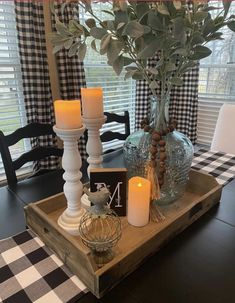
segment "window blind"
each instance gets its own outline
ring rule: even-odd
[[[227,102],[231,103],[235,103],[235,34],[227,28],[224,28],[223,31],[225,39],[211,42],[209,47],[212,49],[212,55],[200,61],[199,88],[199,100],[198,123],[198,128],[197,132],[198,136],[198,143],[205,144],[211,144],[217,119],[218,117],[219,110],[223,103]],[[235,3],[232,2],[230,10],[233,15],[235,12]],[[221,2],[213,2],[213,6],[221,6]]]
[[[116,75],[111,66],[106,63],[106,55],[102,56],[89,47],[87,53],[84,63],[87,87],[102,87],[104,94],[104,111],[111,112],[118,114],[124,114],[125,110],[129,111],[131,131],[134,131],[135,109],[135,81],[131,79],[125,80],[123,72],[120,76]],[[107,20],[109,15],[102,11],[112,4],[99,2],[91,4],[96,15],[101,19],[105,18]],[[117,123],[110,123],[103,126],[101,133],[108,128],[113,131],[124,132],[124,125]],[[122,142],[115,140],[114,141],[103,143],[104,150],[112,148],[116,148],[122,145]],[[82,9],[80,9],[80,22],[85,24],[85,20],[92,17]]]
[[[14,1],[0,1],[0,129],[4,134],[8,134],[14,131],[18,128],[26,124],[26,118],[23,97],[22,77],[21,74],[20,59],[18,49],[18,44],[16,27],[14,5]],[[15,159],[30,148],[30,144],[28,140],[23,140],[10,148],[13,159]],[[3,164],[0,156],[0,178],[1,180],[5,178]],[[21,173],[25,172],[21,169]]]

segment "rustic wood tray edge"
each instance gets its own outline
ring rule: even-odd
[[[212,207],[220,201],[221,191],[221,187],[212,176],[196,171],[191,170],[190,174],[189,189],[193,192],[200,192],[197,198],[188,205],[177,213],[175,217],[163,227],[154,232],[153,227],[150,233],[147,229],[147,236],[140,246],[136,245],[126,252],[122,249],[122,253],[119,253],[117,248],[117,255],[114,260],[99,269],[93,261],[92,255],[88,249],[82,245],[78,238],[69,235],[56,224],[45,212],[43,207],[49,205],[50,211],[54,211],[58,208],[64,207],[65,199],[63,193],[58,194],[49,198],[30,204],[25,207],[26,221],[28,226],[38,234],[47,246],[51,248],[70,269],[73,273],[77,275],[91,291],[95,295],[99,298],[101,297],[140,265],[145,260],[156,252],[174,237],[190,225]],[[125,237],[130,230],[129,226],[123,230]],[[145,227],[138,230],[142,233]],[[139,233],[136,230],[130,232]]]

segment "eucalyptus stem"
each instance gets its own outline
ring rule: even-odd
[[[88,10],[88,13],[96,19],[102,27],[102,28],[107,29],[104,25],[102,20],[95,15],[92,10]],[[86,9],[84,5],[81,4],[81,2],[78,2],[78,5],[82,7],[84,9]],[[115,31],[111,31],[112,34],[117,38],[118,38],[116,35]]]
[[[92,9],[87,11],[90,13],[89,14],[91,15],[99,22],[102,27],[103,27],[102,24],[102,20],[97,17],[93,12]],[[86,8],[79,0],[78,5],[81,6],[85,11],[86,9]]]
[[[136,50],[132,50],[133,46],[133,45],[128,39],[127,42],[127,46],[129,50],[129,54],[130,56],[135,62],[139,70],[141,70],[143,74],[144,79],[146,80],[148,84],[152,94],[153,94],[153,96],[157,98],[157,95],[155,89],[152,89],[150,85],[151,83],[151,81],[148,75],[145,67],[142,63],[141,60],[138,60],[136,54],[137,54]]]
[[[190,2],[190,7],[186,1],[173,1],[173,4],[168,4],[163,5],[165,1],[157,1],[143,4],[142,1],[129,2],[121,3],[121,0],[108,2],[113,4],[112,8],[107,7],[107,12],[111,13],[112,17],[101,20],[92,7],[92,1],[88,0],[79,0],[78,6],[88,12],[91,18],[85,22],[85,25],[79,23],[78,19],[70,20],[68,24],[61,22],[55,13],[56,25],[56,31],[52,33],[50,37],[51,41],[54,46],[54,52],[59,52],[63,47],[69,51],[69,56],[77,55],[82,62],[86,54],[87,49],[86,45],[89,37],[93,38],[91,46],[96,50],[95,41],[99,40],[101,44],[100,49],[100,54],[107,54],[108,62],[112,67],[118,76],[124,67],[125,54],[131,58],[129,65],[125,68],[128,76],[130,76],[134,79],[138,79],[140,74],[148,84],[153,96],[159,99],[160,103],[164,103],[163,99],[169,94],[173,86],[172,82],[178,85],[181,84],[180,78],[184,72],[195,65],[195,62],[210,55],[212,50],[204,45],[209,41],[221,39],[222,34],[215,35],[220,29],[227,25],[231,30],[235,32],[235,16],[228,13],[231,3],[224,1],[222,3],[223,7],[218,9],[214,15],[209,11],[214,8],[209,8],[209,4],[204,5],[196,3],[196,1]],[[153,70],[146,68],[146,61],[154,56],[158,52],[162,61],[157,64]],[[161,82],[160,92],[155,91],[159,82]],[[164,105],[160,104],[162,113]],[[83,38],[78,39],[81,35]]]

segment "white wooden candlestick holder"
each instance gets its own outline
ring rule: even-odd
[[[80,169],[82,164],[81,157],[78,148],[78,142],[79,138],[83,135],[85,128],[84,126],[78,129],[60,129],[55,126],[53,128],[56,134],[63,140],[64,144],[64,151],[62,159],[62,166],[65,171],[63,177],[65,181],[64,188],[64,193],[67,200],[67,207],[58,220],[58,224],[65,230],[69,233],[73,235],[78,235],[79,233],[78,229],[81,218],[85,211],[81,206],[81,197],[83,193],[83,186],[80,180],[82,176]]]
[[[103,151],[102,144],[100,138],[100,129],[105,122],[107,118],[108,117],[104,116],[100,118],[82,118],[82,121],[85,125],[88,131],[88,138],[86,146],[86,150],[89,156],[87,160],[88,164],[89,164],[87,170],[88,177],[90,177],[90,170],[91,168],[95,168],[102,167],[103,158],[102,153],[103,155]]]

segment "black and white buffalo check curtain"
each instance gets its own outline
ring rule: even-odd
[[[25,105],[27,118],[28,123],[37,122],[54,124],[55,120],[54,121],[53,105],[50,87],[49,70],[47,60],[46,47],[46,43],[44,31],[44,22],[42,2],[32,1],[15,1],[15,6],[17,27],[21,65],[23,84]],[[51,136],[42,136],[44,137],[34,138],[30,141],[33,147],[40,146],[47,146],[56,144],[55,138]],[[34,169],[36,170],[46,168],[54,168],[58,166],[58,159],[54,157],[50,157],[42,162],[36,163]]]
[[[27,119],[28,123],[35,122],[54,124],[55,120],[53,106],[50,84],[49,71],[46,49],[46,42],[44,26],[43,1],[21,1],[15,0],[16,17],[22,73],[25,103]],[[76,57],[68,58],[66,51],[61,51],[57,58],[57,62],[60,85],[61,98],[67,100],[76,99],[80,99],[80,90],[81,86],[85,86],[85,79],[83,65]],[[51,157],[36,164],[34,168],[36,170],[46,168],[52,169],[58,167],[59,161],[56,157]],[[50,135],[32,139],[32,146],[47,146],[56,144],[56,140]],[[63,14],[63,22],[78,15],[77,6],[69,3]],[[80,143],[81,151],[81,157],[85,156],[84,141]],[[58,2],[55,9],[60,17],[61,5]]]
[[[197,127],[198,98],[198,90],[199,68],[199,64],[190,71],[186,73],[183,77],[183,86],[176,86],[172,89],[170,97],[169,112],[170,119],[177,119],[177,130],[183,133],[189,137],[193,144],[196,142],[197,137],[196,133]],[[138,80],[136,86],[136,123],[135,125],[136,129],[139,129],[141,120],[147,116],[148,116],[150,108],[150,98],[151,92],[147,83],[145,80]],[[152,59],[154,60],[149,60],[149,66],[154,67],[154,62],[156,62],[156,58]]]

